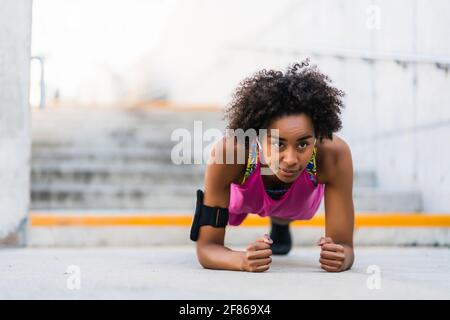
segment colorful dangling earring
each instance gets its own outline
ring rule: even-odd
[[[317,148],[315,145],[312,156],[307,165],[306,170],[310,175],[310,180],[313,182],[314,186],[317,186],[318,182],[317,181],[317,169],[316,158]]]

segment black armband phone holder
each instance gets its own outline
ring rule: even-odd
[[[196,208],[190,233],[190,239],[193,241],[197,241],[198,239],[200,227],[204,225],[210,225],[217,228],[225,228],[228,222],[228,218],[229,214],[228,212],[228,208],[214,207],[207,206],[203,204],[203,200],[204,194],[202,190],[198,189],[197,194]]]

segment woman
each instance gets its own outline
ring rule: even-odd
[[[317,210],[323,197],[325,202],[325,237],[321,237],[317,243],[321,248],[319,263],[324,270],[331,272],[345,271],[351,267],[354,259],[353,240],[354,209],[352,196],[353,174],[351,153],[347,144],[335,134],[342,126],[340,118],[343,92],[333,87],[328,77],[306,61],[292,66],[285,73],[272,70],[263,70],[241,82],[234,94],[232,102],[226,111],[228,129],[257,130],[266,129],[269,133],[257,136],[249,142],[241,143],[233,138],[232,143],[225,137],[213,146],[205,173],[204,192],[197,190],[197,205],[190,238],[197,242],[197,255],[200,263],[204,268],[257,272],[263,272],[270,268],[272,254],[287,254],[292,246],[289,223],[295,220],[311,219]],[[235,251],[224,246],[225,225],[239,225],[249,213],[271,217],[271,232],[250,244],[245,251]],[[232,162],[225,160],[228,152],[237,155],[243,151],[246,160],[242,164],[234,155]]]

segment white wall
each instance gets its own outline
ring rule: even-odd
[[[423,211],[450,211],[449,143],[450,139],[450,72],[437,67],[433,61],[450,61],[450,2],[446,0],[250,0],[244,1],[172,0],[169,7],[155,14],[165,16],[158,39],[149,50],[127,67],[126,61],[120,61],[121,68],[114,78],[123,84],[120,94],[137,100],[150,98],[155,91],[167,92],[174,102],[184,104],[215,104],[224,105],[230,101],[232,91],[243,78],[262,68],[284,68],[288,64],[308,57],[334,80],[334,84],[346,92],[343,130],[341,134],[352,146],[355,170],[374,170],[377,174],[382,188],[419,188],[424,196]],[[132,19],[138,2],[125,3],[118,0],[112,8],[124,6],[123,21]],[[145,28],[135,28],[130,36],[144,43],[147,39]],[[76,22],[76,15],[56,10],[62,28],[65,14]],[[60,85],[70,82],[71,72],[61,72]],[[104,29],[93,25],[84,29],[101,36]],[[416,59],[420,61],[405,64],[394,62],[400,60]],[[107,61],[113,57],[105,52],[99,61]],[[123,34],[117,36],[117,43],[122,43],[126,39]],[[95,86],[89,85],[86,90],[98,92]],[[119,92],[117,88],[108,93],[113,97]],[[140,11],[150,14],[151,9],[142,7]],[[108,83],[99,75],[97,82]],[[86,51],[87,56],[94,55],[95,46],[92,52]],[[46,48],[59,45],[56,41]],[[70,40],[66,46],[71,51]]]
[[[242,78],[261,68],[282,68],[307,56],[334,80],[335,84],[346,92],[343,130],[341,134],[352,146],[355,170],[372,170],[377,173],[381,188],[419,189],[424,196],[423,210],[433,212],[450,212],[450,72],[438,67],[434,62],[450,61],[450,2],[445,0],[427,1],[423,0],[373,1],[366,0],[272,1],[247,1],[245,7],[235,1],[223,2],[218,10],[216,2],[192,0],[181,6],[161,43],[161,52],[171,52],[173,57],[164,64],[174,80],[170,88],[173,99],[180,102],[225,104],[229,102],[231,91]],[[412,57],[419,61],[401,64],[395,61],[398,57],[406,61]],[[361,56],[375,58],[371,60],[362,59]],[[380,20],[375,19],[378,11]]]
[[[32,4],[31,0],[0,0],[0,240],[16,230],[28,213],[29,203],[30,138],[29,105],[28,101],[31,28],[31,10]]]
[[[51,102],[57,91],[62,100],[89,105],[110,105],[124,102],[135,95],[136,87],[140,88],[142,82],[138,74],[130,69],[152,50],[155,45],[172,9],[172,0],[81,0],[71,1],[33,0],[33,26],[32,56],[44,56],[47,97],[47,101]],[[39,72],[32,72],[32,97],[39,96]],[[33,105],[38,103],[38,99],[32,99]]]

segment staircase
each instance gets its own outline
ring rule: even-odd
[[[174,129],[184,128],[193,133],[194,121],[202,121],[203,132],[209,128],[225,129],[222,112],[213,111],[185,111],[179,112],[169,109],[87,109],[66,108],[33,112],[33,131],[31,187],[32,210],[133,210],[165,212],[192,212],[195,201],[195,189],[203,187],[204,164],[176,165],[171,162],[171,149],[180,142],[169,140]],[[375,174],[371,171],[361,172],[354,173],[354,202],[357,211],[421,211],[421,197],[417,192],[405,190],[385,190],[378,188]],[[211,142],[204,142],[204,147]]]
[[[64,210],[99,209],[163,211],[167,209],[174,211],[191,211],[196,188],[202,187],[203,179],[204,165],[195,164],[187,165],[176,165],[171,162],[171,149],[180,142],[169,140],[174,129],[184,128],[193,133],[194,121],[202,121],[203,130],[210,128],[225,129],[219,112],[169,112],[161,110],[78,110],[50,110],[43,114],[36,114],[33,133],[31,187],[32,210]],[[204,146],[210,143],[205,141]]]

